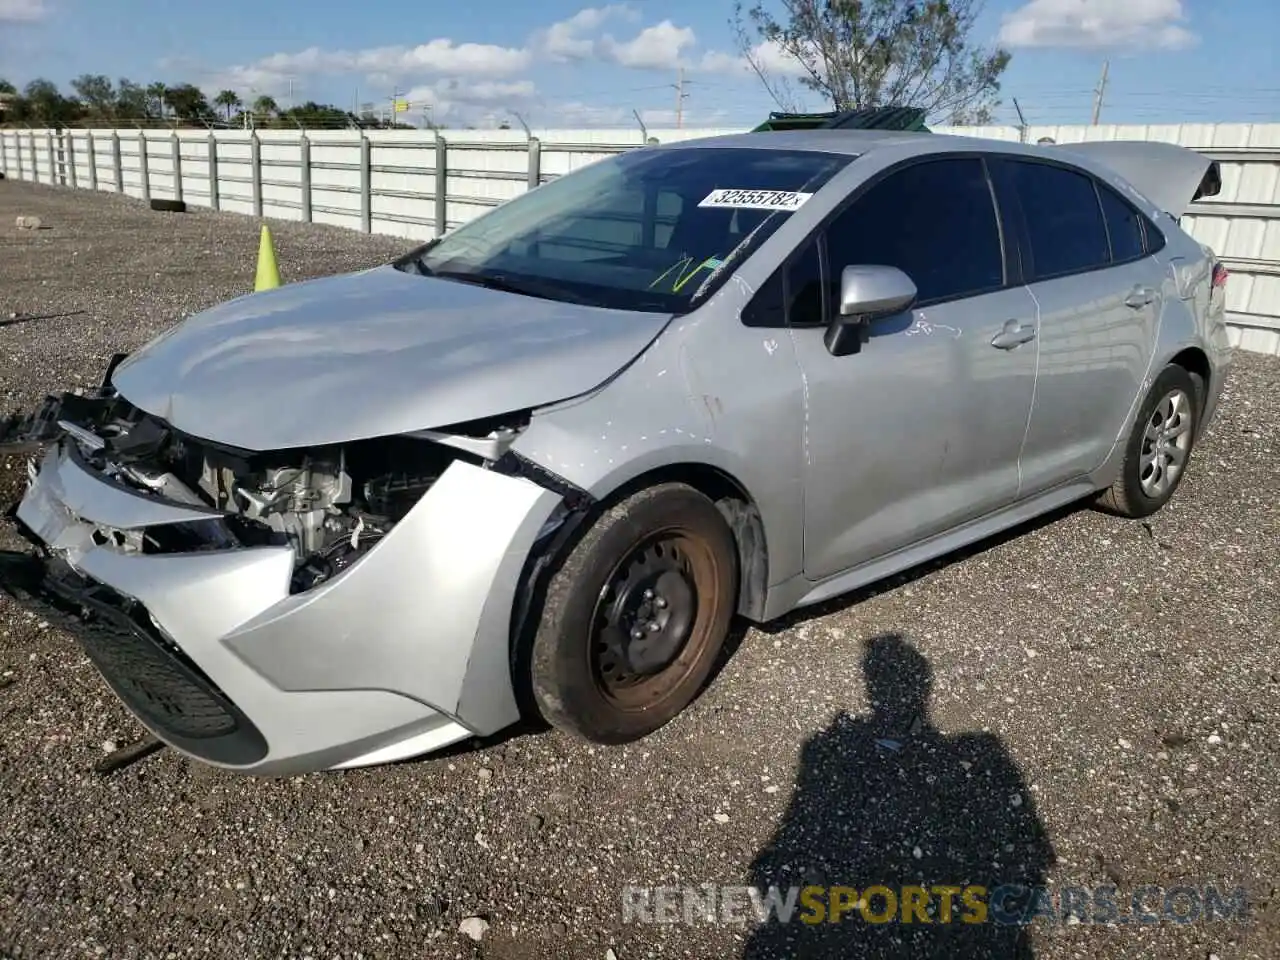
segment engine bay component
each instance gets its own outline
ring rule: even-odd
[[[465,460],[488,468],[505,450],[529,421],[518,415],[405,436],[380,438],[318,448],[265,452],[243,450],[193,438],[135,407],[105,385],[94,391],[50,396],[41,409],[7,432],[24,446],[63,438],[74,446],[79,459],[102,479],[173,503],[216,510],[209,519],[148,527],[145,531],[100,529],[93,539],[124,552],[164,553],[289,544],[297,555],[291,590],[300,593],[328,580],[353,564],[402,520],[454,460]]]

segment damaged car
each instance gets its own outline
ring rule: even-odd
[[[20,602],[61,617],[116,694],[155,736],[195,759],[245,773],[276,775],[393,762],[537,717],[598,744],[631,742],[661,728],[695,699],[716,666],[735,618],[763,622],[867,584],[1075,501],[1095,500],[1123,517],[1146,517],[1171,499],[1217,406],[1229,361],[1222,266],[1177,220],[1218,176],[1211,161],[1183,148],[1149,143],[1039,147],[898,131],[809,130],[712,138],[626,152],[551,181],[387,265],[242,297],[193,316],[108,368],[99,389],[53,396],[8,438],[30,449],[28,488],[12,516],[31,549],[0,555],[0,582]]]

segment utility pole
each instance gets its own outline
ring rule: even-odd
[[[397,110],[400,98],[398,89],[398,85],[395,85],[390,99],[390,115],[388,123],[391,128],[398,127],[398,114]]]
[[[1096,94],[1092,119],[1092,125],[1098,126],[1099,122],[1108,80],[1109,66],[1109,61],[1104,61],[1100,81],[1095,93]]]
[[[1025,143],[1027,138],[1028,126],[1025,116],[1015,96],[1012,101],[1018,116],[1020,124],[1019,130],[1020,142]]]
[[[676,124],[677,128],[682,128],[683,124],[683,104],[688,95],[685,90],[684,66],[679,66],[677,81],[674,86],[676,91]]]

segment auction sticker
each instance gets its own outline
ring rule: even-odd
[[[699,203],[700,207],[794,211],[812,197],[813,193],[782,191],[738,189],[718,189],[712,191],[704,200]]]

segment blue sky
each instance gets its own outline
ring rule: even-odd
[[[39,75],[63,84],[84,71],[146,81],[192,82],[212,92],[230,86],[247,99],[266,92],[286,106],[290,97],[339,103],[386,102],[393,92],[408,93],[416,120],[428,103],[438,123],[491,125],[518,112],[533,126],[628,126],[636,109],[651,127],[673,123],[678,66],[686,67],[686,126],[731,126],[755,122],[774,105],[738,59],[729,22],[733,5],[727,0],[696,4],[674,0],[602,0],[593,6],[582,0],[424,0],[218,0],[0,0],[0,76],[20,85]],[[1280,121],[1280,71],[1271,49],[1280,37],[1279,0],[988,0],[976,34],[983,43],[1004,43],[1013,53],[996,119],[1015,123],[1011,99],[1016,96],[1030,123],[1087,123],[1103,61],[1111,60],[1104,122]],[[761,51],[785,75],[789,65]],[[805,107],[823,108],[813,96]]]

